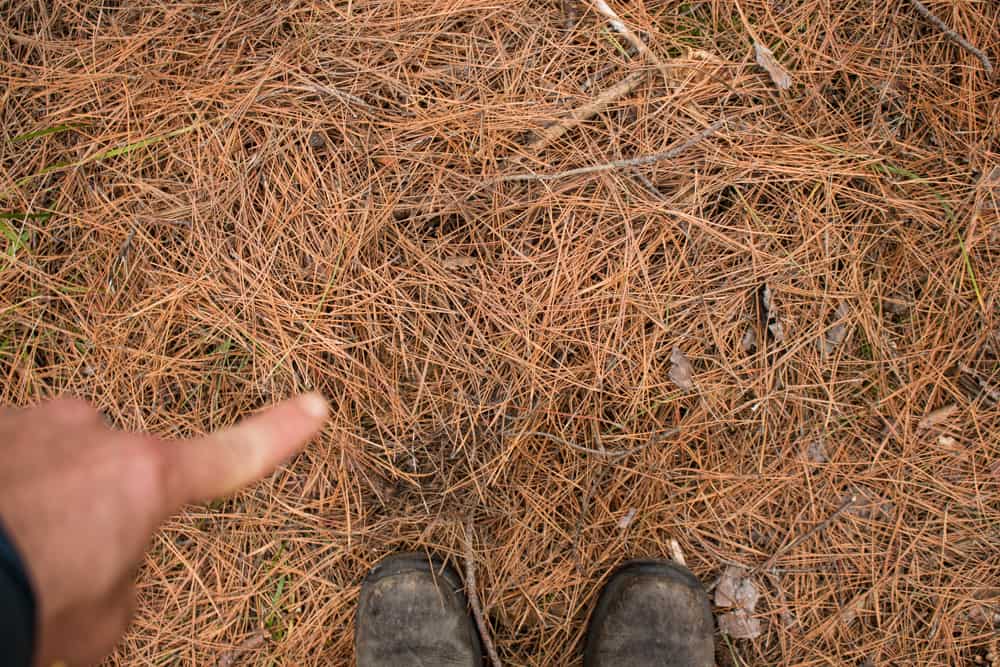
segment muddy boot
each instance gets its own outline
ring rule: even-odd
[[[604,586],[588,627],[584,659],[584,667],[628,666],[633,667],[714,667],[713,622],[708,596],[697,578],[685,567],[666,561],[630,561],[616,571]]]
[[[469,613],[461,581],[452,569],[420,553],[405,553],[391,556],[381,561],[370,571],[362,585],[356,617],[355,638],[356,659],[358,667],[481,667],[482,659],[479,638]]]

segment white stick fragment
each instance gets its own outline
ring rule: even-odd
[[[670,538],[669,542],[672,559],[679,564],[686,567],[686,561],[678,541],[674,538]]]
[[[618,528],[623,531],[629,526],[635,517],[637,513],[637,509],[633,507],[629,508],[625,515],[620,518],[618,522]]]
[[[669,74],[665,65],[649,48],[636,33],[629,28],[615,11],[609,6],[605,0],[592,0],[593,7],[602,15],[609,20],[612,29],[624,36],[638,52],[652,61],[662,73],[665,85],[669,88],[671,83]]]

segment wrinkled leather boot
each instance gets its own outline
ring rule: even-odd
[[[405,553],[386,557],[371,570],[362,585],[355,623],[355,646],[357,667],[482,667],[482,656],[479,638],[470,615],[461,580],[452,569],[420,553]]]
[[[714,667],[713,621],[708,597],[700,582],[687,568],[668,561],[630,561],[616,571],[604,586],[589,623],[584,658],[584,667]]]

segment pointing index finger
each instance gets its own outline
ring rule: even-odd
[[[227,495],[266,476],[305,445],[308,440],[320,430],[328,414],[327,401],[319,393],[309,393],[281,402],[229,428],[198,439],[167,445],[170,449],[167,479],[168,492],[171,502],[176,505],[192,502],[200,502]]]

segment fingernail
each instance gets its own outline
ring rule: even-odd
[[[317,418],[325,418],[328,413],[328,404],[325,398],[318,393],[313,392],[304,395],[299,398],[299,404],[302,410],[310,416]]]

